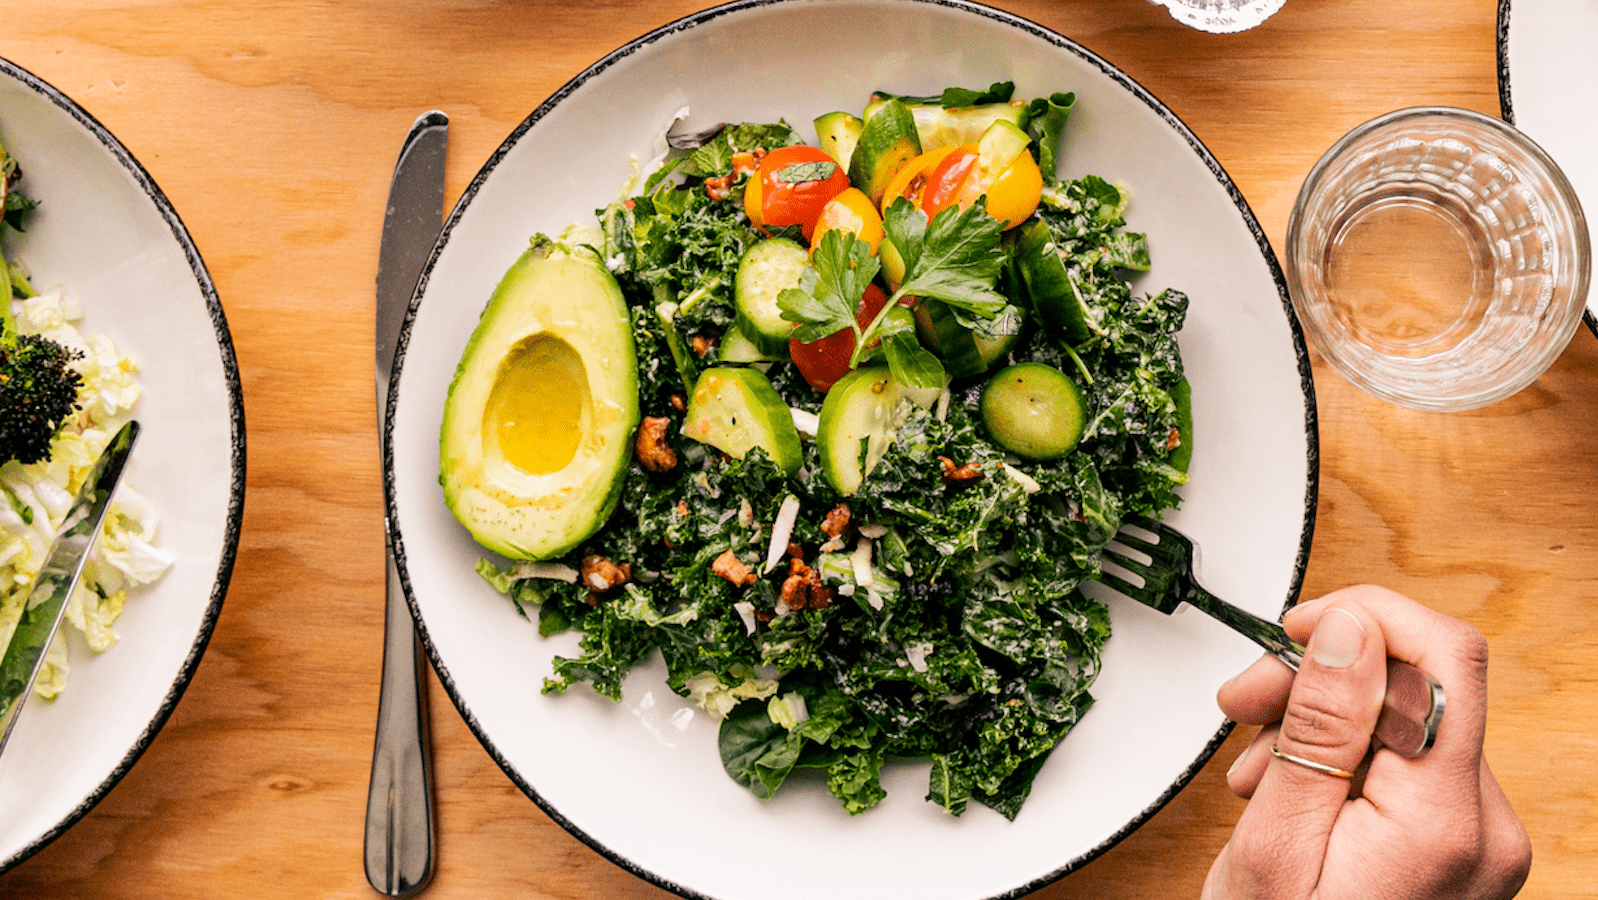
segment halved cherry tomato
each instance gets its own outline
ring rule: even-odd
[[[916,206],[920,206],[923,191],[929,176],[939,163],[958,147],[951,145],[924,152],[901,166],[888,183],[882,198],[882,211],[884,215],[895,200],[901,197],[908,199]]]
[[[1023,152],[999,173],[998,177],[979,191],[987,196],[986,209],[993,218],[1004,223],[1006,230],[1020,225],[1032,216],[1040,202],[1043,182],[1040,168],[1030,152]]]
[[[857,188],[850,187],[833,198],[823,207],[811,231],[806,234],[807,240],[813,248],[828,230],[841,230],[851,233],[858,239],[866,242],[874,255],[885,235],[881,217],[867,195]]]
[[[929,173],[921,197],[920,208],[931,218],[949,206],[958,204],[965,190],[967,182],[976,168],[978,157],[976,143],[955,146]]]
[[[1023,152],[997,174],[982,172],[975,143],[956,147],[928,175],[921,197],[921,208],[930,218],[949,206],[969,207],[980,196],[986,195],[985,206],[991,217],[1005,223],[1006,229],[1016,227],[1030,217],[1039,203],[1042,186],[1041,172],[1030,152]]]
[[[758,169],[746,186],[744,198],[745,211],[754,225],[778,227],[797,225],[807,229],[812,226],[826,203],[849,186],[846,172],[827,154],[818,148],[805,145],[793,145],[770,150],[760,160]]]
[[[803,376],[814,390],[824,393],[849,371],[849,361],[855,349],[856,338],[854,329],[846,328],[807,344],[791,338],[789,345],[790,357]],[[856,322],[861,329],[866,328],[888,302],[888,295],[874,284],[867,287],[857,311]]]

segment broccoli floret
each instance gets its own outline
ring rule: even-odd
[[[83,353],[37,335],[22,335],[5,328],[0,333],[0,462],[15,459],[25,464],[37,462],[48,457],[52,443],[64,425],[79,408],[78,392],[83,378],[72,365]]]
[[[52,443],[71,416],[80,408],[78,394],[83,378],[72,366],[83,354],[41,336],[18,334],[11,309],[12,296],[28,297],[34,294],[19,266],[12,266],[0,253],[0,463],[15,459],[27,465],[48,458]],[[20,230],[33,202],[15,190],[22,171],[0,142],[0,229],[7,227]]]

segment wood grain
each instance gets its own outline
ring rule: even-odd
[[[74,829],[0,879],[0,896],[24,898],[370,898],[361,865],[362,823],[379,672],[383,548],[369,336],[379,228],[397,143],[420,110],[444,107],[453,118],[447,196],[453,202],[488,155],[535,105],[611,48],[700,8],[685,0],[563,4],[538,0],[53,0],[0,0],[0,54],[46,79],[84,106],[128,146],[167,193],[200,247],[223,302],[242,370],[249,443],[248,488],[241,553],[219,625],[197,675],[174,715],[127,778]],[[1525,898],[1586,898],[1598,845],[1598,791],[1586,777],[1598,760],[1598,518],[1598,339],[1583,328],[1554,368],[1524,394],[1481,412],[1448,416],[1401,411],[1357,392],[1316,359],[1322,463],[1318,520],[1305,595],[1367,580],[1387,584],[1483,629],[1493,648],[1488,758],[1534,838],[1536,858]],[[1439,103],[1498,113],[1492,0],[1292,0],[1261,28],[1232,37],[1192,33],[1143,0],[1011,0],[998,5],[1077,39],[1144,84],[1196,132],[1234,179],[1278,248],[1300,180],[1322,150],[1355,124],[1396,107]],[[648,898],[670,896],[616,867],[552,823],[497,768],[433,684],[440,865],[428,898]],[[1239,732],[1189,787],[1125,842],[1035,896],[1104,898],[1193,897],[1244,804],[1227,791],[1222,775],[1248,736]]]

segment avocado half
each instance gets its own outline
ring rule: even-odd
[[[636,354],[626,303],[614,278],[590,248],[564,245],[540,234],[509,269],[491,297],[459,363],[446,400],[441,430],[441,482],[447,507],[483,547],[512,559],[541,560],[561,556],[594,533],[614,510],[630,459],[632,434],[639,421]]]

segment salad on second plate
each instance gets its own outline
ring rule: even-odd
[[[1191,446],[1190,400],[1176,339],[1188,301],[1177,289],[1138,294],[1131,281],[1150,267],[1145,238],[1123,230],[1129,193],[1103,177],[1057,178],[1059,141],[1076,99],[1069,93],[1022,101],[1006,83],[925,98],[874,93],[862,110],[815,118],[813,144],[785,122],[724,124],[699,135],[667,135],[673,150],[633,193],[559,238],[536,236],[491,297],[452,382],[441,429],[441,479],[448,508],[490,552],[478,570],[547,633],[579,631],[581,653],[556,660],[546,693],[582,682],[617,700],[631,668],[660,653],[671,689],[719,719],[721,760],[731,779],[767,799],[795,772],[813,770],[851,814],[882,800],[881,771],[894,758],[930,762],[928,799],[958,816],[973,800],[1014,818],[1049,754],[1087,711],[1111,619],[1080,587],[1100,573],[1101,551],[1129,514],[1157,515],[1177,504]]]
[[[136,367],[106,336],[81,332],[82,309],[59,289],[36,289],[23,262],[0,252],[0,459],[0,651],[8,644],[39,572],[77,494],[92,467],[142,395]],[[80,638],[92,652],[104,652],[119,640],[114,627],[132,590],[160,579],[174,560],[155,538],[160,518],[154,506],[124,482],[119,488],[85,566],[84,575],[67,603],[64,627],[49,647],[34,692],[51,699],[64,689],[71,667],[68,635]],[[23,168],[0,142],[0,251],[5,251],[4,237],[25,231],[38,203],[23,191]]]

